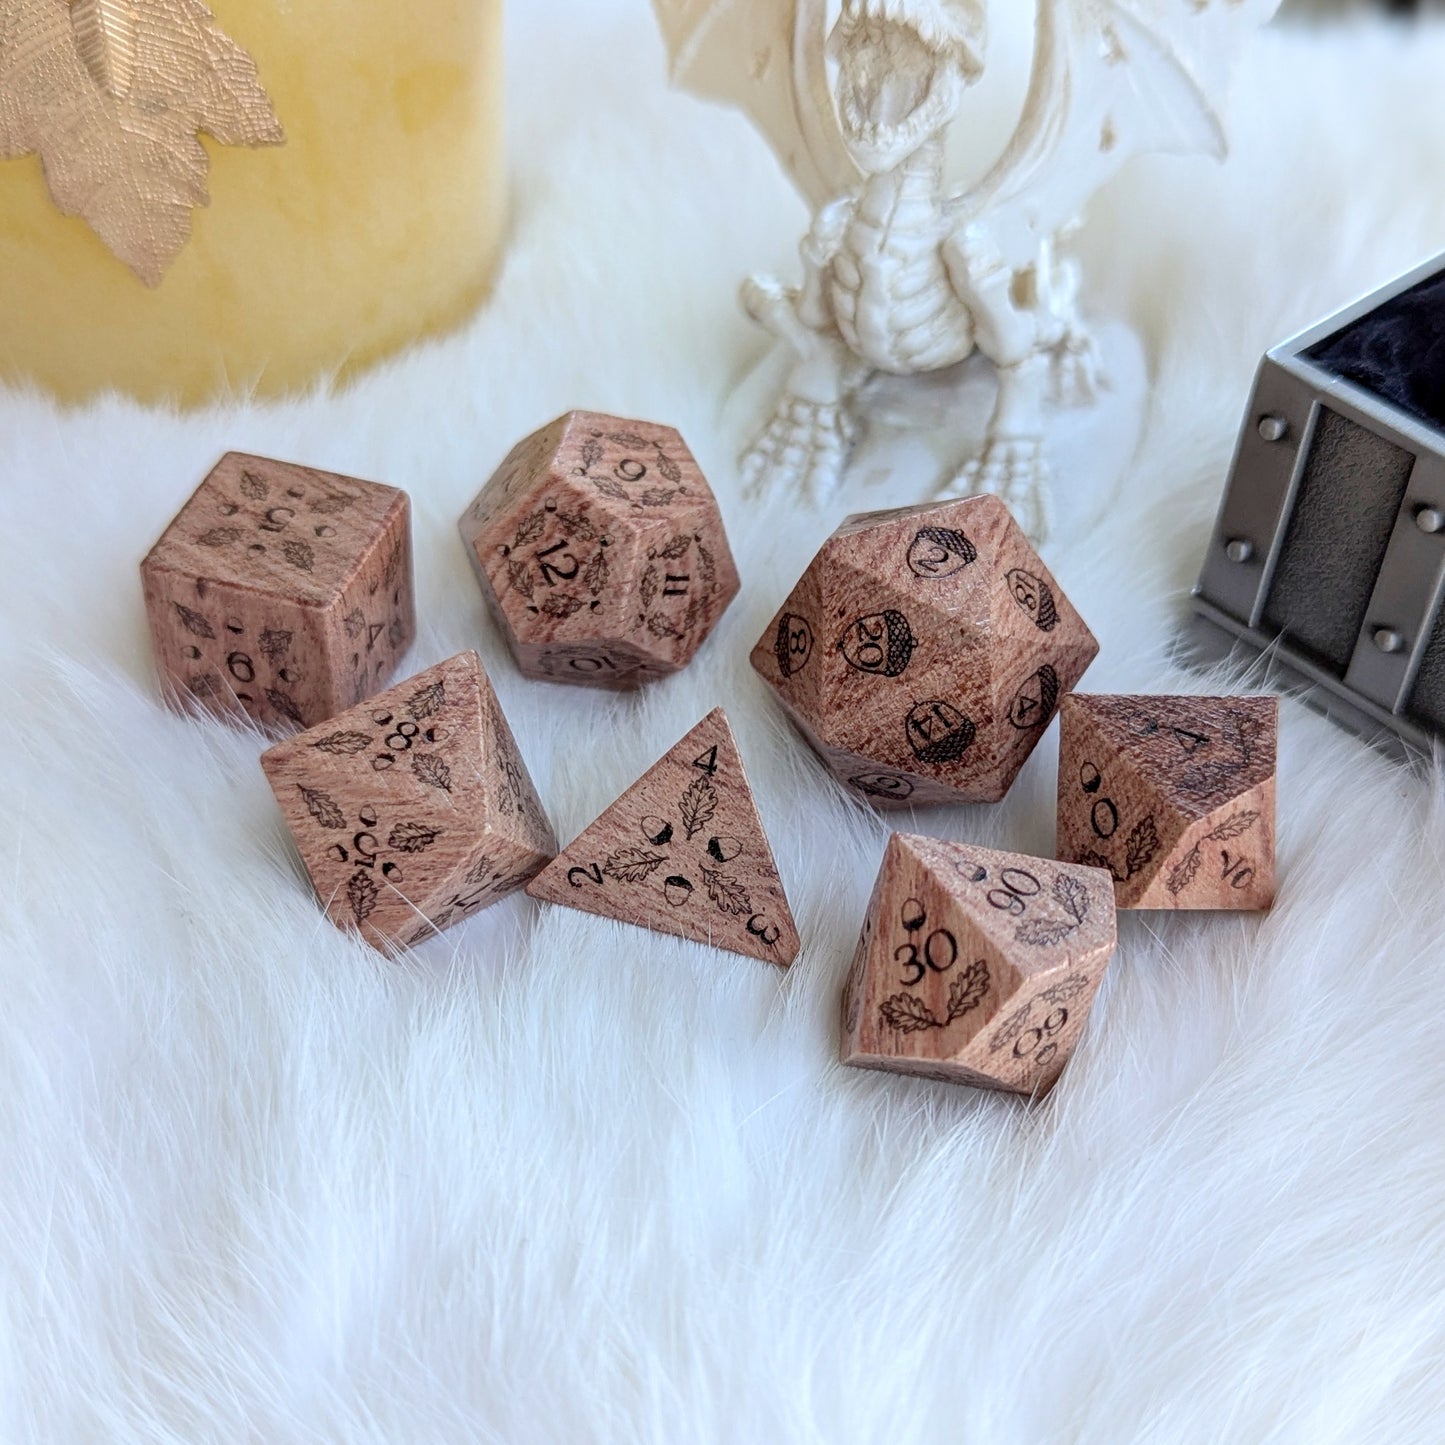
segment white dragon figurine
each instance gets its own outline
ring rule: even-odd
[[[830,31],[829,0],[653,0],[679,83],[700,94],[739,105],[763,132],[816,215],[802,246],[803,280],[796,288],[760,278],[744,283],[743,302],[752,317],[790,348],[794,358],[784,392],[742,464],[752,490],[792,485],[820,497],[836,486],[861,429],[859,392],[872,375],[937,372],[980,352],[997,370],[998,393],[982,456],[963,459],[939,495],[998,493],[1037,542],[1048,533],[1049,498],[1044,436],[1048,402],[1087,403],[1101,382],[1096,349],[1078,311],[1079,268],[1059,253],[1092,194],[1132,156],[1150,152],[1225,154],[1225,134],[1214,102],[1251,33],[1274,13],[1280,0],[1036,0],[1033,70],[1021,120],[999,160],[976,187],[955,193],[945,174],[945,145],[969,87],[984,70],[987,17],[983,0],[844,0]]]

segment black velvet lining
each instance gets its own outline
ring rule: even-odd
[[[1304,353],[1307,359],[1340,378],[1351,381],[1433,427],[1445,431],[1445,271],[1440,272],[1390,300]]]

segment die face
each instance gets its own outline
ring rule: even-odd
[[[991,496],[850,518],[825,544],[754,650],[751,661],[822,751],[832,771],[859,795],[882,805],[997,800],[1005,794],[1054,714],[1059,698],[1076,684],[1097,652],[1097,644],[1001,503]],[[809,653],[804,666],[776,647],[783,630]]]
[[[574,411],[517,446],[461,519],[460,528],[489,601],[505,630],[518,665],[529,675],[596,686],[627,687],[677,670],[689,661],[738,590],[738,578],[714,497],[688,449],[672,428]]]
[[[1062,722],[1058,804],[1058,850],[1061,856],[1110,870],[1119,908],[1261,910],[1274,900],[1275,768],[1278,705],[1276,699],[1121,696],[1077,696],[1066,700]]]
[[[895,835],[885,855],[844,996],[843,1062],[1032,1094],[1052,1086],[1075,1044],[1115,944],[1114,908],[1108,876],[1097,870],[924,838]]]
[[[141,565],[154,651],[166,694],[231,719],[245,715],[270,730],[288,730],[318,722],[383,686],[415,634],[408,498],[396,489],[260,458],[230,453],[198,488]]]
[[[602,915],[785,966],[795,959],[800,944],[787,899],[725,714],[718,708],[699,723],[533,880],[527,891],[532,897]]]
[[[467,651],[269,750],[260,760],[321,902],[337,926],[355,928],[375,947],[415,941],[521,888],[555,854],[555,840],[509,731],[497,726],[501,712],[476,654]]]

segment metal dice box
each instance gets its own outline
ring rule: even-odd
[[[1242,647],[1266,652],[1271,666],[1337,719],[1395,752],[1427,751],[1445,732],[1445,255],[1268,353],[1260,368],[1211,544],[1194,598],[1196,642],[1217,656]]]

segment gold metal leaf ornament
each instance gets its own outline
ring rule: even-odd
[[[191,234],[191,209],[208,203],[208,160],[197,134],[204,131],[222,144],[256,146],[284,143],[284,134],[250,56],[221,30],[209,8],[195,0],[0,0],[0,159],[39,154],[51,196],[62,213],[83,217],[110,250],[149,286],[156,286]]]

